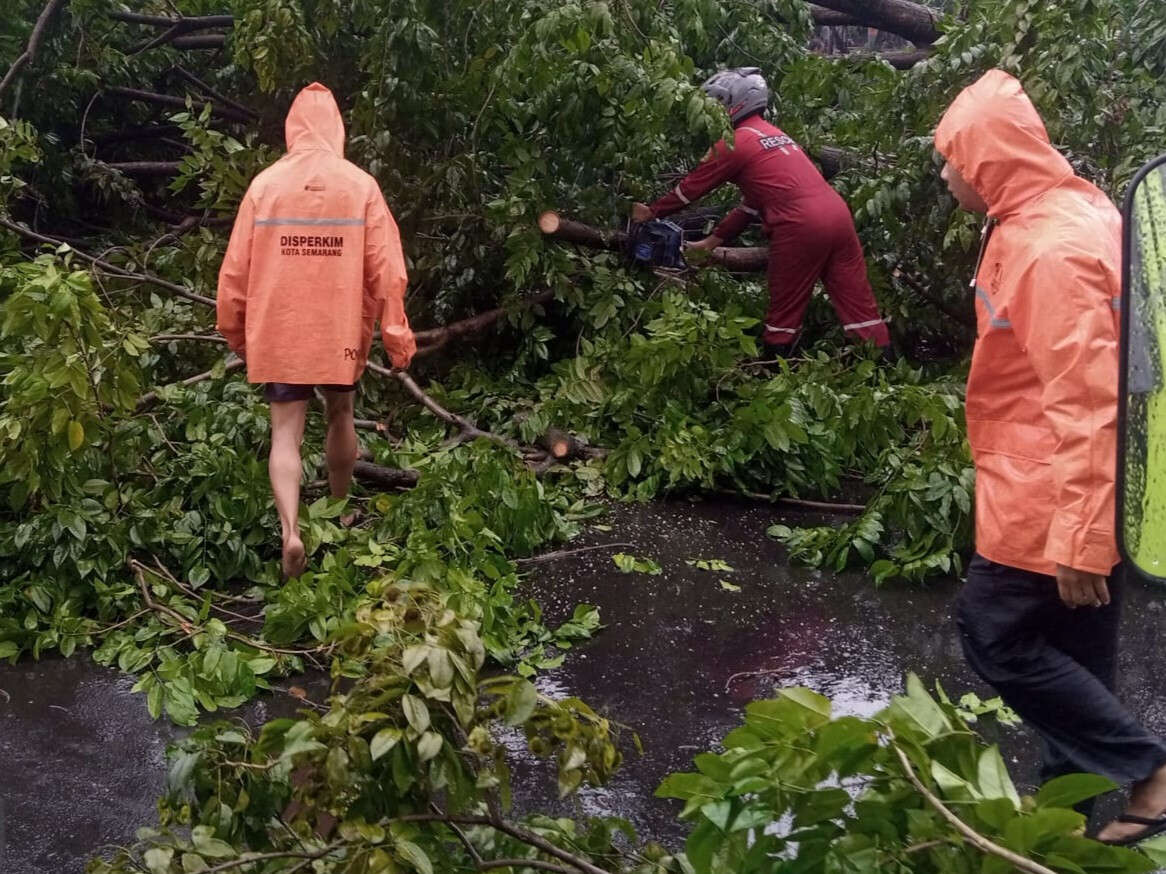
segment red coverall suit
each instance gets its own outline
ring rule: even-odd
[[[727,242],[740,234],[753,217],[759,217],[770,244],[768,279],[771,300],[762,338],[766,345],[789,348],[797,338],[815,281],[821,279],[845,331],[883,347],[889,344],[888,328],[880,316],[867,275],[863,253],[848,206],[793,140],[757,114],[736,124],[733,147],[721,139],[702,162],[668,194],[650,205],[653,216],[662,217],[675,213],[728,180],[740,187],[744,199],[712,232]]]

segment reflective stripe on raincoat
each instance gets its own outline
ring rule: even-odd
[[[1068,162],[1052,147],[1039,115],[1015,78],[996,69],[963,91],[946,112],[936,132],[935,147],[985,200],[995,223],[973,282],[979,330],[966,392],[968,434],[976,466],[976,551],[994,562],[1052,575],[1058,564],[1106,575],[1119,560],[1115,538],[1115,492],[1120,272],[1120,214],[1099,188],[1076,176]]]
[[[406,367],[417,347],[403,308],[406,273],[397,226],[374,178],[343,158],[344,130],[341,114],[329,89],[315,82],[297,94],[286,120],[287,155],[255,177],[242,200],[219,276],[216,325],[234,351],[246,358],[249,381],[309,384],[355,384],[365,368],[376,320],[380,320],[385,349],[395,367]]]

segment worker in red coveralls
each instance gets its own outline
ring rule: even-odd
[[[739,68],[719,72],[704,83],[703,90],[726,107],[734,128],[733,145],[718,141],[705,159],[669,193],[650,205],[634,203],[631,217],[638,223],[674,214],[728,180],[740,187],[744,199],[705,239],[689,244],[690,249],[711,250],[737,237],[754,217],[759,218],[770,241],[768,276],[770,303],[762,337],[768,354],[784,357],[797,341],[814,284],[821,279],[846,333],[870,342],[884,352],[890,347],[888,329],[879,312],[867,275],[864,257],[848,206],[794,141],[763,117],[769,101],[769,88],[757,68]]]

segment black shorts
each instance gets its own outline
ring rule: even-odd
[[[317,387],[325,391],[340,392],[355,392],[356,385],[328,384],[297,384],[270,382],[265,384],[264,393],[265,399],[269,402],[288,402],[305,401],[311,399]]]

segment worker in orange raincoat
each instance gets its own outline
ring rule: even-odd
[[[298,93],[286,118],[287,155],[255,177],[242,200],[219,276],[216,325],[234,352],[246,360],[249,381],[266,384],[265,395],[271,406],[272,438],[269,473],[282,528],[284,577],[298,576],[306,566],[305,550],[298,531],[298,508],[302,466],[300,452],[308,401],[319,386],[325,399],[327,418],[326,455],[331,493],[338,498],[347,494],[357,454],[353,404],[355,385],[365,368],[376,321],[380,322],[385,349],[395,368],[407,368],[417,347],[403,308],[406,274],[397,226],[374,179],[344,158],[344,123],[330,90],[315,82]]]
[[[1099,189],[1075,175],[1068,161],[1052,147],[1042,121],[1016,79],[996,69],[962,92],[946,112],[936,131],[935,148],[947,162],[941,175],[962,207],[988,216],[973,284],[979,331],[967,385],[967,428],[976,467],[976,552],[957,602],[957,621],[968,662],[1043,737],[1045,779],[1069,772],[1098,773],[1134,786],[1128,813],[1102,831],[1100,838],[1117,843],[1134,842],[1166,828],[1166,746],[1133,718],[1114,695],[1120,586],[1115,530],[1115,493],[1120,271],[1120,214]]]

